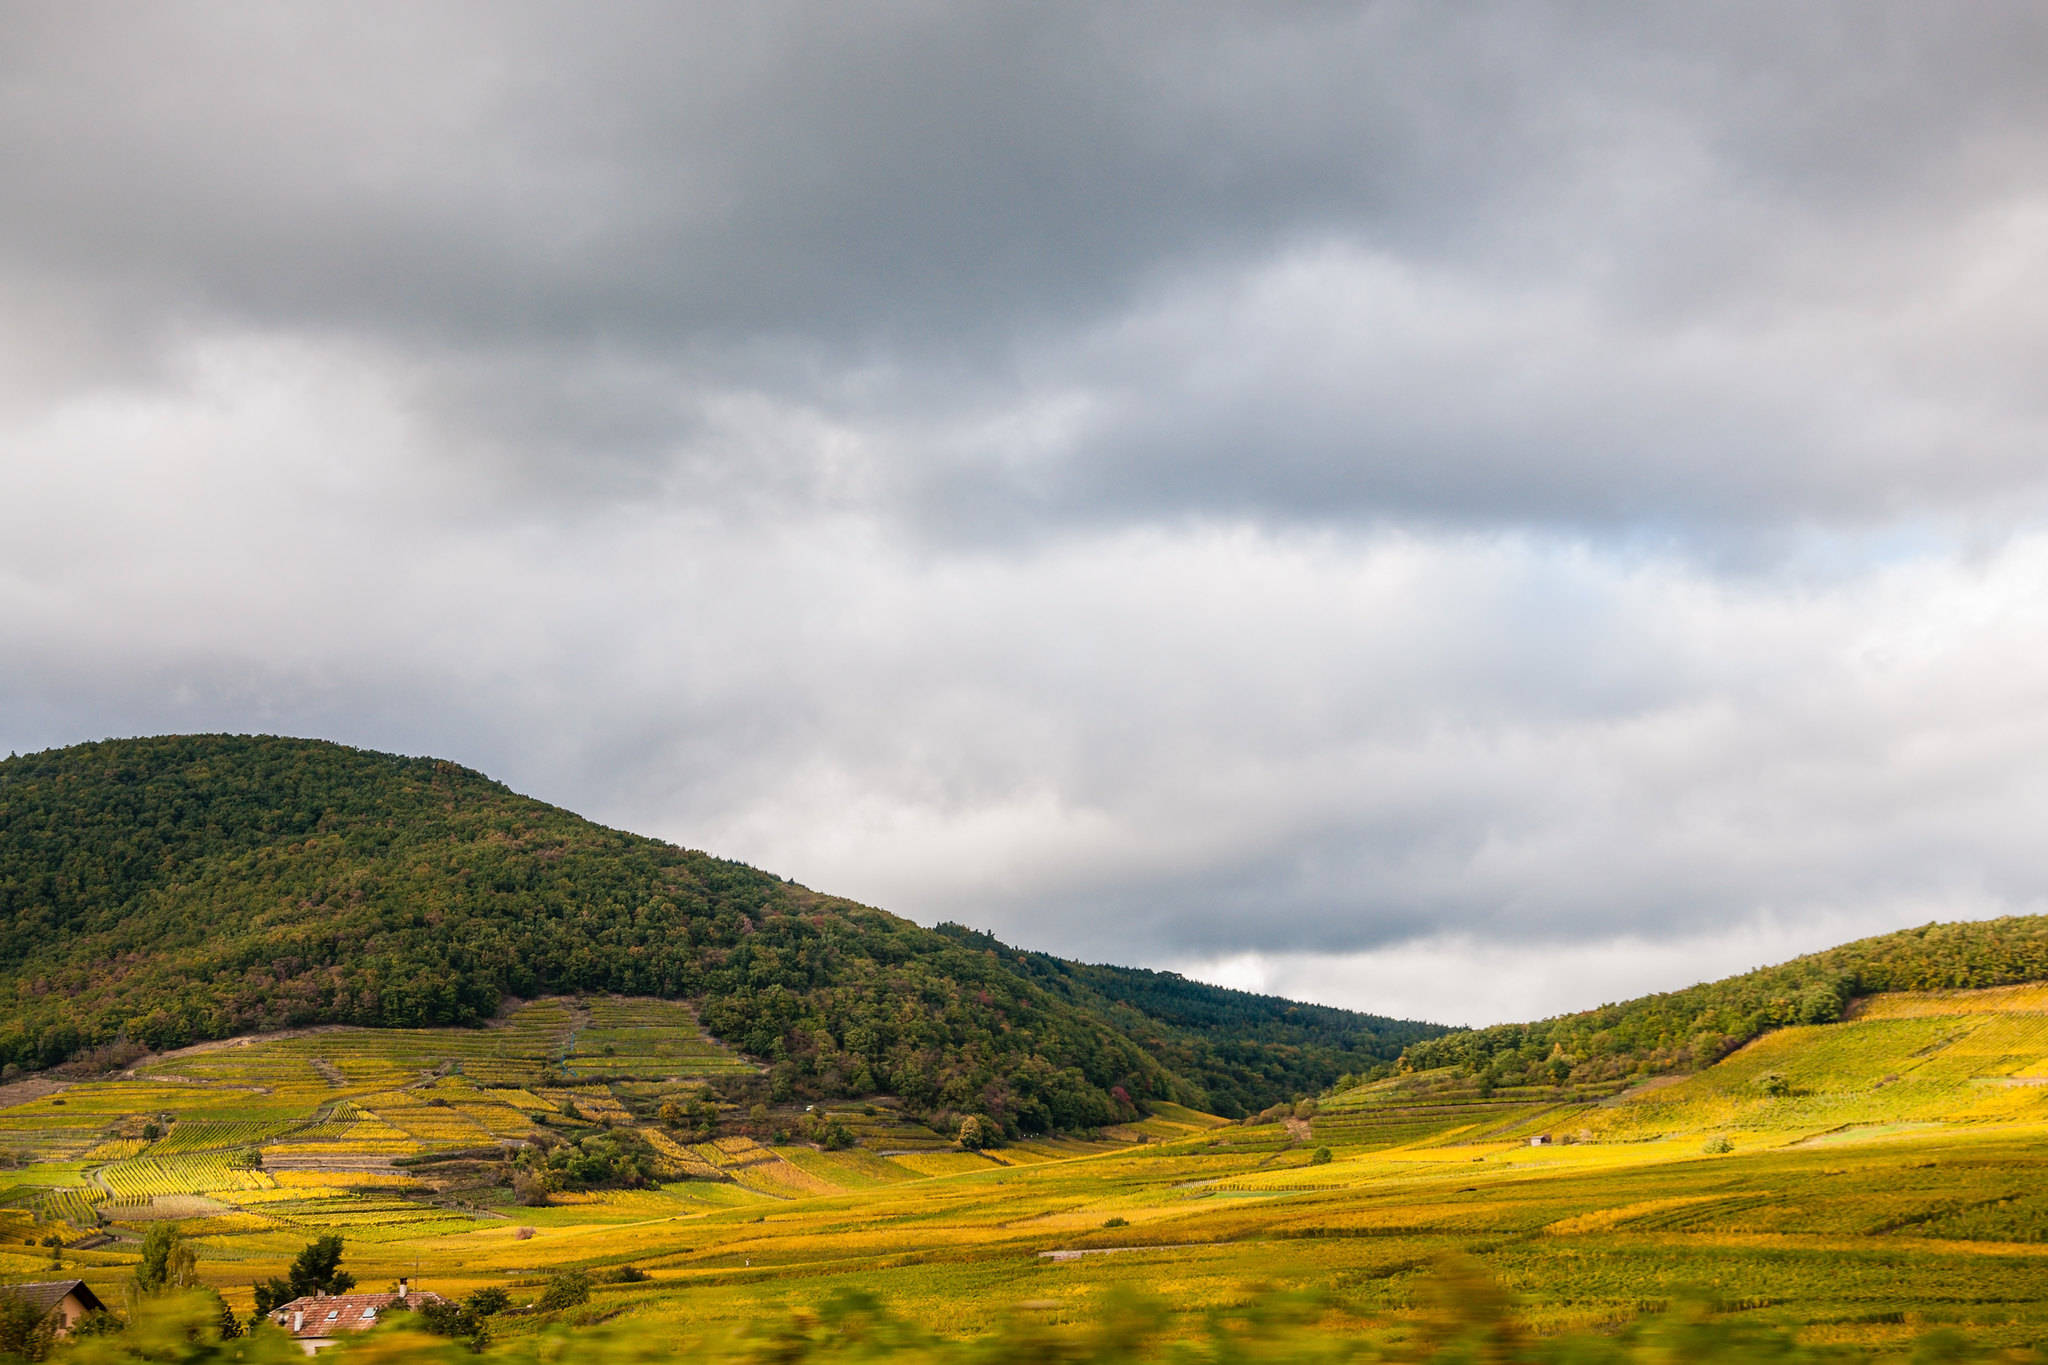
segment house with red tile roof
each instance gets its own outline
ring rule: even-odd
[[[284,1329],[308,1356],[337,1343],[343,1334],[367,1331],[392,1314],[416,1310],[423,1304],[445,1302],[441,1295],[410,1288],[407,1280],[401,1279],[396,1292],[376,1293],[318,1294],[297,1298],[275,1308],[269,1315],[270,1322]]]

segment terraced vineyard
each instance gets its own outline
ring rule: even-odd
[[[644,1196],[562,1194],[556,1205],[602,1221],[628,1206],[696,1212],[750,1202],[780,1202],[1111,1150],[1118,1141],[1043,1140],[984,1155],[961,1152],[951,1138],[907,1118],[891,1102],[779,1108],[759,1133],[691,1143],[663,1129],[655,1112],[670,1098],[704,1104],[708,1082],[751,1079],[757,1069],[704,1035],[686,1006],[664,1001],[594,997],[530,1002],[479,1030],[320,1030],[195,1047],[141,1064],[129,1077],[74,1084],[0,1109],[0,1132],[20,1135],[36,1175],[0,1195],[0,1206],[76,1233],[167,1217],[198,1221],[223,1257],[246,1260],[246,1244],[315,1226],[344,1229],[357,1241],[455,1235],[512,1215],[508,1157],[514,1150],[612,1127],[638,1132],[680,1184],[647,1207]],[[841,1151],[771,1143],[770,1135],[829,1123],[847,1132],[855,1146]],[[437,1194],[449,1169],[470,1183],[454,1197]],[[1189,1131],[1185,1118],[1147,1121],[1159,1133]],[[730,1102],[726,1122],[760,1126]],[[533,1210],[520,1216],[560,1222],[561,1212]]]
[[[34,1203],[42,1221],[62,1222],[77,1226],[97,1223],[97,1213],[94,1201],[99,1192],[79,1187],[60,1187],[40,1196]]]
[[[1369,1149],[1400,1147],[1418,1142],[1529,1137],[1561,1125],[1587,1107],[1618,1092],[1620,1085],[1564,1089],[1505,1087],[1485,1095],[1474,1080],[1447,1072],[1434,1072],[1380,1082],[1323,1099],[1309,1122],[1316,1140]]]
[[[226,1191],[269,1189],[275,1184],[266,1173],[231,1164],[228,1158],[215,1153],[202,1153],[183,1156],[159,1157],[150,1156],[115,1162],[94,1169],[91,1178],[117,1199],[144,1200],[162,1195],[205,1194]]]
[[[572,1077],[610,1080],[655,1079],[685,1075],[712,1076],[752,1071],[752,1066],[700,1032],[691,1010],[675,1001],[607,998],[592,999],[584,1016],[570,1034],[570,1044],[560,1059],[561,1070]]]
[[[210,1120],[196,1119],[177,1122],[164,1137],[148,1145],[148,1150],[155,1155],[247,1148],[279,1136],[297,1125],[290,1121],[234,1120]]]

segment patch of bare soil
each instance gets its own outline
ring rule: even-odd
[[[34,1075],[0,1085],[0,1109],[28,1102],[61,1092],[74,1082],[54,1078],[44,1075]]]

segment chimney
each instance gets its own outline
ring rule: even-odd
[[[295,1334],[302,1330],[303,1325],[304,1315],[304,1310],[298,1310],[293,1313],[292,1329]]]
[[[405,1299],[408,1293],[408,1279],[405,1277],[401,1277],[398,1282],[398,1287],[397,1291],[398,1295],[401,1300]]]

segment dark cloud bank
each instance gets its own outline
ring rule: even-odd
[[[1564,1007],[1926,918],[2039,909],[2048,876],[2033,848],[2048,747],[2041,298],[2048,287],[2048,23],[2034,6],[777,6],[0,6],[0,746],[167,729],[269,729],[454,756],[603,819],[731,854],[928,919],[959,917],[1037,945],[1461,1020]]]

